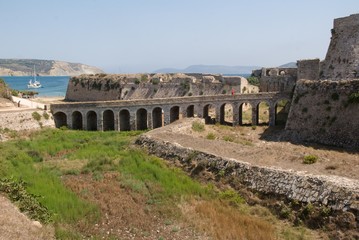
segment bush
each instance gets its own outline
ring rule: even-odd
[[[348,102],[350,103],[354,103],[358,104],[359,102],[359,92],[355,93],[351,93],[349,96]]]
[[[35,121],[40,121],[41,119],[41,115],[37,112],[33,112],[32,115],[33,119],[37,120]]]
[[[338,93],[333,93],[331,96],[332,100],[336,101],[339,100],[339,96]]]
[[[49,114],[47,112],[43,112],[43,115],[44,119],[48,120],[49,118]]]
[[[216,138],[215,134],[213,133],[208,133],[206,137],[206,139],[213,140]]]
[[[249,84],[256,86],[259,86],[260,83],[258,78],[253,76],[252,76],[248,78],[247,79]]]
[[[305,156],[304,157],[303,163],[306,164],[314,164],[316,161],[317,163],[318,157],[314,155],[307,155]]]
[[[203,132],[205,129],[205,125],[202,123],[198,121],[196,121],[192,123],[192,130],[196,131],[197,132]]]

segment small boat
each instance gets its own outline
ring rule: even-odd
[[[28,84],[27,87],[30,88],[41,88],[42,86],[40,82],[36,79],[36,74],[35,67],[34,65],[34,70],[33,79],[30,79]]]

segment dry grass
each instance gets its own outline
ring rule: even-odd
[[[260,218],[244,214],[240,210],[235,210],[227,203],[218,200],[197,202],[193,200],[190,204],[191,205],[181,208],[186,210],[185,216],[190,217],[189,221],[198,229],[203,232],[204,232],[215,239],[222,240],[226,239],[231,240],[236,239],[259,240],[267,240],[276,239],[275,229],[272,224]]]

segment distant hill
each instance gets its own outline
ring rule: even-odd
[[[295,62],[291,62],[278,66],[281,68],[296,68],[297,67],[297,63]]]
[[[262,68],[258,66],[234,66],[212,65],[192,65],[184,69],[168,68],[159,69],[154,71],[154,73],[200,73],[219,74],[248,74],[252,73],[252,70]]]
[[[74,76],[84,74],[89,74],[104,73],[100,68],[78,63],[71,63],[62,61],[50,60],[26,59],[0,59],[0,76],[28,76],[33,74],[34,65],[38,75],[45,76]]]

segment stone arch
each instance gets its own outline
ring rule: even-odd
[[[228,103],[223,103],[220,108],[220,123],[223,124],[229,125],[233,125],[233,117],[234,111],[233,113],[233,108],[232,104]]]
[[[103,113],[103,130],[106,131],[111,131],[115,130],[115,125],[114,112],[111,110],[105,110]]]
[[[194,117],[194,105],[189,105],[188,107],[187,105],[186,112],[186,117],[189,118]]]
[[[290,106],[290,101],[287,99],[280,99],[276,102],[275,107],[275,125],[285,125],[288,117]]]
[[[63,112],[58,112],[54,114],[55,127],[56,126],[58,128],[65,126],[67,126],[67,115]]]
[[[137,110],[136,115],[136,130],[144,130],[148,128],[147,123],[147,110],[143,108],[141,108]]]
[[[171,106],[170,113],[170,123],[171,123],[179,119],[180,110],[179,106],[173,106],[172,108]]]
[[[269,125],[269,120],[270,108],[270,104],[266,101],[262,101],[258,103],[256,107],[257,112],[256,117],[256,121],[255,125]]]
[[[252,104],[248,102],[244,102],[239,105],[239,124],[242,125],[251,125],[252,123]]]
[[[97,129],[97,115],[95,111],[89,111],[89,113],[88,111],[86,115],[87,123],[87,130],[92,131],[96,131]]]
[[[78,111],[74,111],[72,114],[72,129],[77,130],[82,130],[83,128],[83,120],[82,113]]]
[[[126,109],[124,109],[119,112],[120,127],[120,131],[129,131],[131,130],[130,121],[130,114],[128,110]]]
[[[205,119],[205,123],[208,124],[213,124],[215,123],[216,115],[216,110],[215,106],[211,104],[208,104],[203,107],[203,118]]]
[[[158,128],[163,126],[163,112],[162,108],[158,107],[157,107],[152,110],[152,117],[153,129]]]

